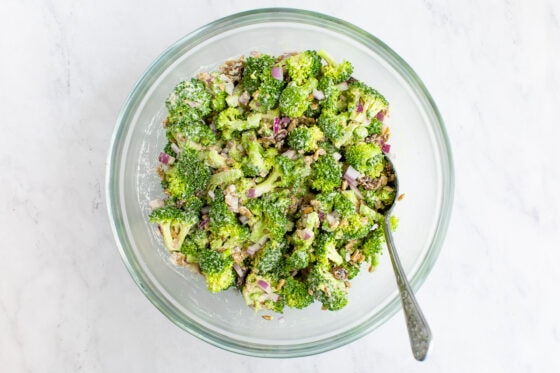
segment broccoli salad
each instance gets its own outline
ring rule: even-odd
[[[384,242],[383,212],[395,200],[394,175],[383,154],[389,152],[389,128],[382,123],[388,112],[388,102],[377,90],[352,77],[353,65],[348,61],[335,61],[326,51],[307,51],[276,56],[258,53],[225,62],[217,71],[199,73],[196,78],[179,82],[166,101],[168,115],[163,124],[168,142],[159,156],[158,172],[166,198],[152,202],[150,220],[157,225],[165,246],[177,264],[198,271],[204,276],[209,292],[216,293],[235,286],[240,290],[247,305],[257,310],[265,309],[280,312],[286,307],[302,309],[318,300],[326,310],[338,310],[346,306],[350,282],[363,268],[374,270]],[[397,223],[395,218],[391,222],[393,230]]]

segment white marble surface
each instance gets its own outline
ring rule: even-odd
[[[367,6],[358,1],[173,1],[110,1],[54,0],[49,1],[5,0],[0,3],[0,173],[0,222],[2,242],[0,266],[0,367],[1,372],[164,372],[181,371],[204,372],[548,372],[559,371],[560,335],[560,198],[559,153],[560,129],[560,4],[557,0],[521,1],[392,1]],[[156,310],[139,291],[122,264],[110,231],[104,197],[105,161],[109,140],[121,103],[141,73],[162,50],[184,34],[212,20],[244,9],[277,5],[302,6],[346,19],[378,36],[407,60],[428,86],[445,119],[454,151],[457,184],[453,218],[440,260],[418,295],[436,337],[433,353],[425,363],[415,363],[410,353],[401,313],[373,333],[348,346],[318,356],[285,360],[256,359],[221,351],[178,329]]]

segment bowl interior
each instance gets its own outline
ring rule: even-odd
[[[347,307],[337,312],[322,311],[317,303],[305,310],[288,310],[282,315],[265,312],[274,316],[273,320],[266,320],[245,305],[240,293],[234,289],[215,295],[209,293],[201,276],[172,264],[153,225],[148,222],[149,201],[163,196],[156,171],[158,155],[166,142],[161,122],[166,118],[165,99],[177,83],[202,71],[210,71],[227,59],[257,51],[273,54],[310,49],[325,49],[338,60],[347,59],[355,65],[355,77],[366,82],[384,94],[391,104],[391,113],[386,123],[392,128],[391,149],[400,179],[400,191],[406,195],[393,212],[401,219],[395,238],[402,263],[414,287],[418,287],[433,264],[441,243],[436,239],[445,229],[447,212],[442,209],[451,176],[446,170],[445,137],[438,115],[422,85],[404,63],[385,46],[372,37],[348,25],[333,23],[332,19],[297,13],[276,11],[238,18],[233,22],[220,21],[186,37],[167,50],[146,72],[125,104],[118,124],[110,157],[108,183],[111,215],[120,249],[132,275],[152,302],[175,323],[196,335],[221,347],[240,352],[268,356],[293,356],[322,351],[350,341],[371,330],[391,316],[400,306],[389,257],[385,252],[376,271],[370,274],[366,268],[353,280]]]

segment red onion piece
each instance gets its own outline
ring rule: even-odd
[[[283,80],[283,72],[282,68],[281,68],[277,66],[271,68],[271,73],[273,77],[274,78],[281,81]]]
[[[321,222],[325,220],[325,216],[324,212],[320,211],[319,210],[318,216],[319,214],[319,219]]]
[[[258,286],[262,289],[267,293],[270,294],[271,292],[270,284],[267,282],[261,279],[260,278],[257,282],[257,286]]]
[[[252,188],[247,191],[247,197],[250,198],[254,198],[258,197],[256,195],[256,190],[253,188]]]
[[[234,84],[231,82],[227,82],[225,85],[224,90],[228,95],[232,95],[234,90]]]
[[[174,152],[178,155],[182,152],[181,151],[179,147],[174,143],[171,143],[171,147]]]
[[[149,206],[152,210],[163,207],[165,206],[164,201],[161,199],[156,199],[149,202]]]
[[[279,299],[279,295],[275,293],[271,292],[269,295],[269,300],[270,298],[273,302],[277,302]]]
[[[289,119],[291,118],[286,117],[282,117],[280,120],[280,124],[289,124],[291,120]]]
[[[326,217],[326,219],[329,225],[332,226],[337,225],[339,222],[339,217],[337,213],[335,212],[331,212],[333,213],[329,213]]]
[[[245,275],[247,271],[247,270],[240,267],[239,264],[235,263],[233,266],[234,269],[240,278],[243,278]]]
[[[344,177],[345,181],[346,179],[350,185],[355,185],[356,179],[360,178],[362,176],[360,172],[359,172],[351,166],[348,166],[348,167],[343,177]]]
[[[347,82],[343,82],[341,83],[336,86],[340,91],[344,91],[348,90],[348,84]]]
[[[379,121],[383,121],[386,114],[385,111],[379,111],[376,116],[376,117]]]
[[[250,96],[248,92],[246,91],[245,91],[240,95],[238,100],[239,104],[243,105],[247,105],[250,99]]]
[[[363,103],[360,101],[357,106],[356,110],[358,113],[362,113],[363,111]]]
[[[169,155],[163,152],[160,152],[158,159],[161,164],[167,165],[169,160]]]
[[[300,239],[304,240],[308,240],[314,236],[314,232],[307,228],[302,230],[297,230],[296,232]]]
[[[209,223],[209,219],[205,219],[203,220],[199,223],[197,227],[198,229],[202,229],[206,227]]]
[[[325,98],[325,94],[322,91],[315,89],[313,91],[313,97],[318,100],[322,100]]]
[[[351,189],[356,195],[360,200],[363,200],[364,198],[362,194],[359,190],[355,185],[349,183],[349,186]]]
[[[280,128],[280,118],[276,117],[274,119],[273,126],[273,130],[274,134],[277,134]]]
[[[385,153],[390,153],[390,151],[391,145],[386,143],[383,143],[382,146],[382,151]]]

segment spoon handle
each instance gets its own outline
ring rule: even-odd
[[[398,257],[393,239],[389,220],[389,216],[386,216],[383,226],[387,245],[401,298],[404,313],[406,320],[409,337],[413,354],[416,360],[423,361],[427,356],[432,339],[432,335],[428,324],[417,302]]]

